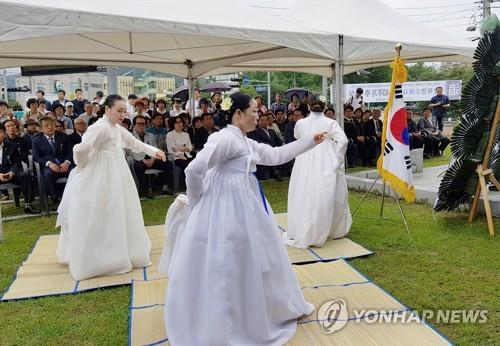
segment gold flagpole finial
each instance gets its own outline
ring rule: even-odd
[[[403,47],[401,43],[397,43],[395,47],[396,50],[399,58],[400,55],[400,51],[401,53],[402,47]]]

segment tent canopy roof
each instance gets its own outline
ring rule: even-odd
[[[85,2],[86,10],[81,9],[82,3],[56,0],[22,0],[14,2],[0,2],[0,67],[58,64],[113,65],[137,67],[175,74],[187,78],[190,64],[193,77],[245,70],[283,70],[308,72],[331,76],[331,66],[339,57],[339,35],[343,35],[344,49],[343,58],[346,73],[363,68],[383,65],[393,60],[395,43],[402,42],[404,47],[402,55],[410,61],[470,61],[474,46],[466,40],[439,33],[392,10],[377,0],[363,0],[362,7],[354,1],[328,0],[314,0],[306,6],[289,9],[295,13],[300,12],[303,25],[289,19],[297,16],[271,17],[261,10],[250,7],[238,7],[237,2],[198,2],[195,6],[190,2],[181,3],[170,0],[148,0],[139,4],[135,1],[105,1],[89,0]],[[357,18],[354,26],[351,18]]]

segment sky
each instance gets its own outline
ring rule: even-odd
[[[417,2],[413,0],[381,0],[386,4],[396,9],[403,14],[407,15],[414,19],[427,25],[460,37],[473,38],[479,36],[479,31],[471,32],[466,31],[466,28],[479,22],[482,17],[482,8],[481,1],[471,0],[442,0],[438,1],[432,0],[420,0]],[[500,17],[500,1],[491,4],[491,11]]]
[[[384,3],[416,21],[421,22],[432,27],[460,37],[473,38],[479,36],[479,31],[473,32],[466,31],[466,28],[477,23],[481,20],[482,12],[481,0],[442,0],[438,1],[432,0],[380,0]],[[274,11],[277,16],[286,9],[296,4],[299,0],[238,0],[247,5],[260,7],[269,11]],[[491,4],[492,13],[496,13],[500,18],[500,0]],[[364,0],[357,0],[361,5]]]

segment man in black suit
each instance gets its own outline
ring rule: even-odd
[[[194,154],[195,154],[202,150],[204,146],[208,140],[209,134],[208,130],[203,125],[202,117],[198,116],[193,119],[193,128],[192,136],[193,150]]]
[[[362,117],[361,122],[361,132],[364,137],[365,151],[365,160],[371,165],[376,166],[375,162],[377,149],[377,145],[380,145],[377,138],[375,124],[371,118],[373,113],[369,110],[365,110]]]
[[[68,176],[70,171],[73,167],[72,147],[69,137],[63,133],[56,133],[55,128],[55,120],[51,117],[42,117],[40,121],[42,129],[42,133],[33,138],[32,143],[33,159],[40,164],[42,171],[42,175],[44,186],[54,203],[57,204],[59,196],[62,196],[62,191],[58,191],[56,181],[58,178]]]
[[[15,122],[11,120],[8,120],[4,123],[6,131],[6,135],[5,142],[9,142],[14,145],[20,157],[23,162],[28,163],[28,157],[30,150],[30,144],[27,140],[20,136],[17,126]]]
[[[22,171],[21,157],[15,144],[4,140],[6,136],[6,130],[4,125],[0,123],[0,183],[12,183],[21,186],[25,200],[25,213],[32,214],[38,214],[39,212],[32,207],[31,203],[33,200],[31,178],[30,174]]]
[[[381,140],[383,128],[383,123],[381,119],[380,121],[381,114],[381,110],[379,109],[373,109],[372,113],[372,117],[373,127],[374,127],[377,139],[378,146],[380,149],[381,144]]]
[[[262,114],[259,118],[258,126],[255,130],[248,133],[248,137],[260,143],[264,143],[269,145],[272,147],[277,147],[282,145],[283,143],[279,137],[274,130],[268,128],[269,124],[270,126],[269,118],[266,114]],[[279,166],[275,167],[271,167],[258,165],[257,168],[257,177],[261,180],[269,179],[272,172],[276,178],[276,180],[281,181],[282,178]]]
[[[76,97],[75,99],[71,101],[73,105],[74,111],[77,115],[80,115],[85,112],[84,105],[89,102],[88,100],[83,98],[83,90],[79,88],[75,90]]]
[[[432,153],[433,142],[431,137],[426,135],[418,130],[418,127],[416,123],[412,118],[413,117],[413,113],[411,109],[406,109],[407,115],[407,124],[410,142],[410,150],[415,149],[424,148],[423,158],[428,159]]]
[[[294,136],[294,131],[295,125],[297,121],[304,118],[308,113],[308,109],[307,105],[303,104],[301,104],[298,108],[293,111],[292,120],[286,124],[284,134],[284,140],[286,144],[290,143],[296,140]]]
[[[74,121],[74,131],[69,137],[71,144],[72,149],[74,145],[81,143],[83,134],[86,132],[87,128],[87,124],[84,118],[76,118]]]
[[[353,116],[354,114],[352,106],[348,105],[344,109],[344,131],[348,139],[348,145],[346,155],[347,164],[347,168],[352,168],[356,166],[358,159],[359,154],[361,150],[359,149],[364,149],[364,138],[361,133],[358,123],[354,120]]]

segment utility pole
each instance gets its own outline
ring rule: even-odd
[[[6,69],[2,69],[2,86],[3,84],[2,100],[8,102],[8,93],[7,78]]]
[[[491,0],[482,0],[483,14],[483,19],[490,15],[491,15]]]

